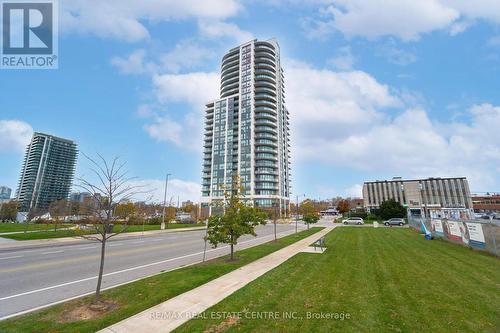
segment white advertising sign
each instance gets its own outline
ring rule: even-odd
[[[485,241],[484,234],[482,229],[482,225],[479,223],[466,223],[467,229],[468,229],[470,244],[471,246],[482,247],[486,246],[485,245]]]

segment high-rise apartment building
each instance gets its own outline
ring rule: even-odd
[[[285,106],[284,72],[280,64],[280,47],[275,39],[265,41],[253,40],[230,50],[222,59],[221,72],[220,98],[206,103],[206,113],[203,162],[202,196],[204,204],[223,199],[224,189],[231,187],[234,176],[238,176],[246,200],[254,206],[279,209],[282,215],[289,214],[290,176],[289,113]]]
[[[50,135],[35,132],[30,143],[27,147],[22,170],[16,195],[16,199],[21,205],[20,211],[43,211],[48,209],[50,204],[54,201],[62,199],[67,199],[71,188],[77,155],[77,145],[72,141]]]
[[[363,192],[364,206],[368,211],[377,209],[382,202],[393,199],[408,209],[409,214],[415,216],[424,216],[434,218],[450,218],[454,219],[465,218],[470,218],[472,215],[472,204],[471,195],[467,179],[463,177],[449,178],[403,179],[396,177],[391,180],[365,182],[363,186]]]
[[[70,194],[69,200],[75,202],[84,203],[86,199],[91,197],[92,196],[90,193],[86,192],[75,192]]]
[[[11,188],[4,186],[0,186],[0,200],[9,200],[11,196],[11,192],[12,192]]]

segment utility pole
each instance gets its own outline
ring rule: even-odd
[[[166,199],[168,186],[168,182],[169,176],[172,174],[168,173],[166,174],[165,187],[164,194],[163,209],[162,220],[161,229],[164,229],[165,227],[165,222],[166,204]]]

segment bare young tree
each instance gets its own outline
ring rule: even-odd
[[[114,230],[114,210],[121,200],[128,200],[141,193],[145,193],[142,186],[133,185],[132,181],[137,178],[128,176],[128,172],[125,170],[126,162],[120,161],[120,157],[115,157],[110,160],[106,160],[102,155],[98,154],[96,159],[83,154],[90,163],[90,170],[94,179],[78,178],[79,183],[78,187],[91,194],[90,200],[87,200],[85,210],[95,230],[95,234],[89,235],[80,234],[79,236],[85,239],[101,242],[101,251],[99,271],[94,303],[100,303],[100,298],[101,286],[105,259],[106,245],[107,240],[125,231],[127,227],[126,221],[121,224],[118,230]]]

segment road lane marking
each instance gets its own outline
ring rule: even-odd
[[[61,253],[65,251],[63,250],[60,250],[56,251],[52,251],[40,253],[43,254],[50,254]]]
[[[2,260],[11,259],[25,257],[22,255],[18,256],[13,256],[0,258],[0,260]]]
[[[129,248],[117,251],[113,249],[113,252],[106,253],[106,258],[118,256],[130,255],[131,254],[163,249],[191,244],[199,243],[203,244],[203,239],[196,239],[191,241],[185,241],[181,243],[175,243],[161,244],[154,246],[146,246],[128,249]],[[32,264],[24,266],[10,268],[4,269],[0,269],[0,273],[7,273],[25,270],[34,269],[39,269],[45,267],[57,266],[68,263],[74,263],[76,260],[81,261],[88,260],[92,260],[100,258],[99,254],[92,255],[76,258],[71,258],[54,261],[45,262]]]
[[[96,246],[87,246],[85,247],[81,247],[75,249],[82,250],[96,248],[98,247]]]
[[[190,257],[203,254],[204,251],[194,253],[164,260],[142,265],[136,266],[129,268],[109,273],[103,274],[103,277],[105,277],[127,272],[156,265]],[[0,298],[0,301],[2,301],[27,295],[53,289],[70,285],[91,280],[93,279],[97,279],[98,276],[94,276],[92,277],[86,278],[56,285],[34,290]],[[257,241],[262,239],[274,237],[275,235],[271,234],[241,242],[240,241],[239,245]],[[218,247],[219,248],[211,249],[206,251],[207,254],[215,251],[219,251],[226,248],[229,248],[229,245]],[[142,277],[136,280],[146,278]],[[0,318],[0,319],[4,319],[5,317]],[[285,235],[285,232],[281,233]],[[131,281],[125,282],[130,283]]]
[[[74,296],[39,306],[19,312],[0,317],[0,321],[6,319],[35,311],[68,301],[80,298],[84,296],[90,295],[96,292],[92,290],[93,291],[83,293],[79,295]],[[150,277],[160,274],[176,270],[182,267],[175,267],[170,269],[163,271],[158,272],[123,282],[113,285],[105,287],[101,289],[102,291],[114,288],[131,283]],[[293,233],[293,230],[287,230],[279,233],[278,232],[278,236],[286,236]],[[272,236],[273,235],[265,235],[254,239],[242,242],[240,244],[246,243],[260,239],[265,238]],[[207,253],[230,247],[228,246],[224,246],[219,248],[211,250],[207,250]],[[202,260],[199,260],[186,265],[189,266],[197,264],[202,262]],[[223,255],[221,255],[211,258],[214,259],[219,257]],[[302,231],[306,229],[300,230]]]
[[[126,245],[123,243],[114,243],[107,245],[110,247],[119,246]]]

